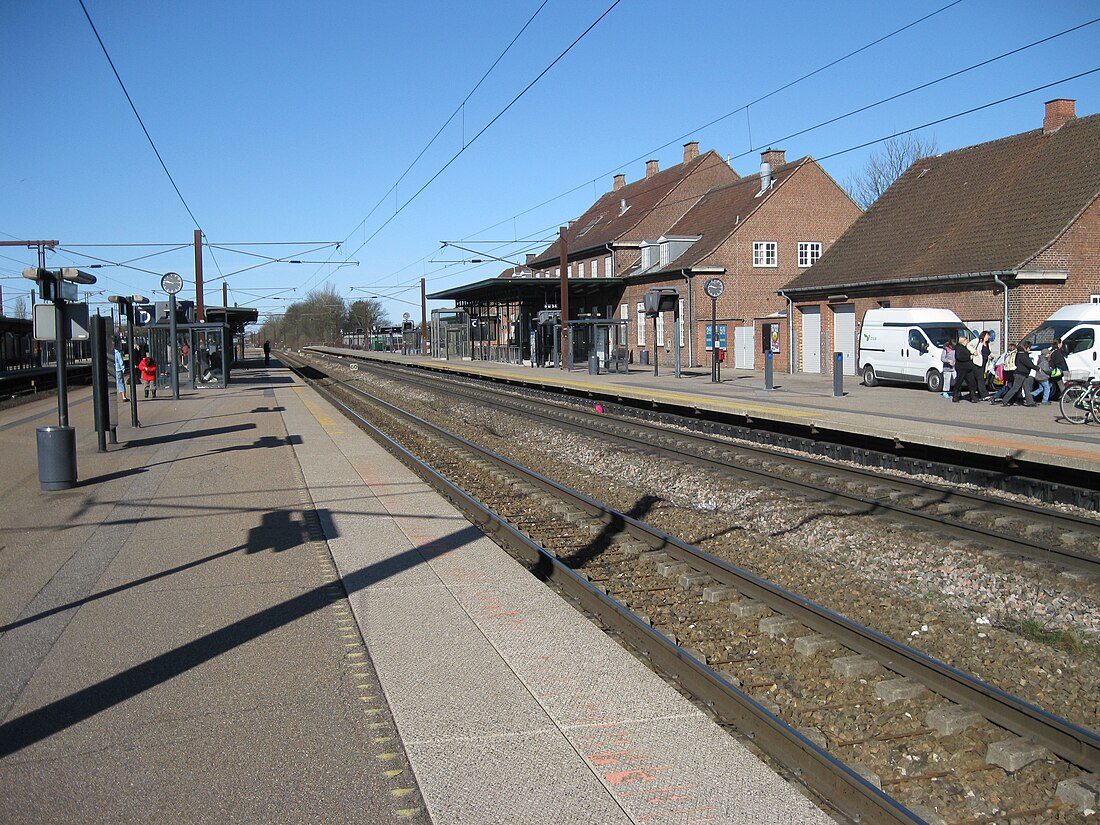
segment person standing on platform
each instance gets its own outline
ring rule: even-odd
[[[961,334],[954,349],[955,361],[955,382],[951,400],[957,404],[961,399],[961,393],[965,384],[968,391],[968,402],[978,403],[978,389],[971,352],[968,346],[968,337]]]
[[[942,387],[942,397],[946,399],[952,397],[950,390],[952,385],[952,380],[955,374],[955,342],[950,340],[944,343],[941,353],[942,371],[943,382]]]
[[[126,367],[122,352],[117,345],[114,349],[114,360],[116,383],[116,388],[123,401],[128,401],[126,390]]]
[[[271,347],[269,339],[264,341],[263,348],[264,353],[265,367],[270,365],[270,357]]]
[[[151,390],[154,400],[156,397],[157,365],[155,359],[148,352],[141,360],[138,365],[141,375],[144,397],[149,399]]]
[[[988,375],[994,358],[991,346],[992,333],[988,330],[984,330],[969,345],[981,400],[987,400],[989,395]]]

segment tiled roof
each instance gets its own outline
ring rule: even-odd
[[[701,236],[698,240],[678,258],[663,267],[663,271],[686,269],[698,265],[713,252],[761,205],[768,200],[785,181],[806,162],[813,162],[809,156],[776,168],[772,171],[773,181],[767,192],[759,196],[761,184],[758,176],[747,177],[734,183],[709,190],[693,208],[665,234],[674,236]]]
[[[588,210],[570,225],[566,232],[567,247],[571,254],[602,247],[623,238],[689,176],[714,164],[725,165],[721,157],[712,150],[690,160],[656,173],[650,177],[630,183],[616,191],[610,191],[601,196]],[[555,240],[551,246],[527,264],[535,268],[555,264],[560,260],[559,241]],[[625,199],[628,208],[621,214],[621,202]],[[730,176],[735,179],[737,174],[727,167]]]
[[[815,289],[955,275],[1016,270],[1053,242],[1100,192],[1100,114],[1070,121],[1048,136],[1037,130],[916,161],[811,267],[787,285],[786,289]]]

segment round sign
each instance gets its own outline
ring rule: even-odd
[[[410,315],[408,312],[404,312],[402,318],[406,321],[410,319]]]
[[[184,283],[183,279],[178,273],[170,272],[164,275],[161,280],[161,286],[164,291],[171,295],[178,293],[182,290]]]
[[[722,280],[718,278],[708,278],[704,284],[704,292],[710,297],[716,299],[722,295],[724,291],[724,284]]]

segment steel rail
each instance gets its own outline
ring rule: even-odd
[[[737,728],[836,809],[857,820],[892,825],[923,825],[925,821],[794,729],[659,632],[647,625],[621,604],[599,590],[494,511],[476,500],[326,389],[289,364],[294,371],[346,415],[361,425],[386,449],[453,504],[469,521],[518,557],[536,577],[551,582],[623,640],[712,711],[719,721]],[[422,425],[480,455],[510,469],[536,485],[606,515],[610,519],[636,524],[649,539],[663,542],[658,531],[648,531],[639,523],[555,482],[382,401],[371,398],[401,418]],[[340,382],[342,386],[364,397],[369,394]]]
[[[909,496],[937,497],[929,505],[959,504],[969,510],[978,508],[1024,520],[1044,520],[1055,534],[1071,529],[1086,531],[1100,538],[1100,522],[1069,514],[1056,513],[1024,503],[1006,501],[934,483],[840,465],[810,456],[801,456],[757,446],[718,441],[689,431],[684,431],[607,413],[596,414],[568,405],[531,398],[523,398],[492,388],[466,388],[459,384],[410,375],[397,367],[403,381],[453,393],[484,404],[485,393],[492,393],[509,401],[533,406],[522,413],[554,425],[600,435],[648,453],[656,449],[698,466],[730,472],[738,476],[801,493],[811,492],[825,500],[863,507],[862,513],[885,512],[969,541],[979,535],[990,545],[1031,558],[1100,576],[1100,557],[1061,546],[1040,542],[1024,534],[1012,534],[972,524],[961,524],[951,518],[918,510],[885,498],[868,497],[833,486],[825,488],[811,482],[785,477],[764,469],[730,463],[705,455],[702,451],[717,449],[759,457],[762,461],[807,467],[810,471],[851,478],[868,486],[886,485]],[[657,437],[694,443],[699,451],[684,450],[677,446],[649,441],[642,433]],[[583,422],[569,421],[537,408],[563,410],[583,418]],[[611,421],[623,425],[615,430],[608,426]]]
[[[534,484],[568,500],[606,524],[620,525],[623,531],[752,598],[758,599],[780,614],[785,615],[859,653],[869,655],[894,672],[918,680],[939,696],[969,707],[996,724],[1039,743],[1063,759],[1091,772],[1100,771],[1100,736],[924,654],[702,551],[575,491],[397,407],[350,383],[332,379],[354,394],[367,399],[395,415],[505,467]]]

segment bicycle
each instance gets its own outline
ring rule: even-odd
[[[1100,406],[1100,380],[1092,379],[1085,381],[1079,381],[1067,382],[1059,403],[1062,416],[1072,424],[1083,424],[1090,418],[1094,421],[1100,421],[1098,414],[1098,406]]]

